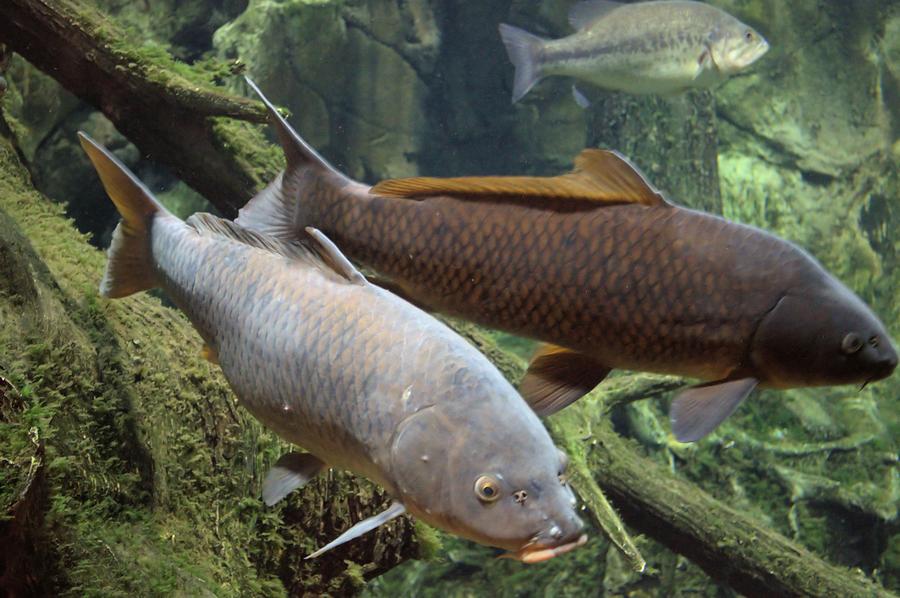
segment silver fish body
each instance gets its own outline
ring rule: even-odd
[[[467,342],[430,315],[366,281],[322,234],[314,231],[300,245],[280,243],[209,215],[197,215],[185,222],[171,215],[107,152],[84,136],[83,144],[124,219],[114,235],[101,292],[110,297],[124,296],[151,286],[162,287],[197,328],[245,409],[287,441],[302,446],[324,463],[357,472],[384,486],[406,510],[431,524],[473,540],[513,551],[523,560],[565,551],[584,541],[570,490],[559,480],[565,461],[535,414],[489,361]],[[490,481],[491,496],[484,497],[482,478]],[[515,500],[524,490],[529,500]]]
[[[578,32],[558,40],[544,40],[509,25],[500,25],[500,32],[516,71],[512,101],[517,101],[543,77],[554,75],[570,76],[607,89],[637,94],[674,94],[693,87],[710,87],[759,59],[769,49],[766,40],[750,27],[720,9],[703,3],[684,0],[656,0],[629,4],[610,2],[584,2],[573,7],[570,20]]]

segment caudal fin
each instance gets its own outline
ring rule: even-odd
[[[114,231],[105,272],[100,287],[101,296],[112,298],[123,297],[158,286],[151,252],[150,233],[152,220],[159,215],[170,215],[145,186],[113,155],[83,132],[78,132],[80,142],[100,177],[104,187],[115,205],[122,218]]]
[[[287,122],[252,80],[245,77],[247,83],[265,104],[269,114],[269,121],[274,127],[286,160],[286,168],[272,183],[251,199],[239,212],[239,216],[235,222],[241,226],[283,240],[291,240],[298,236],[306,224],[300,221],[299,211],[308,178],[303,175],[311,169],[324,173],[331,173],[341,178],[346,178],[312,148]]]
[[[516,102],[526,95],[529,91],[543,76],[540,70],[540,56],[545,40],[521,29],[507,24],[501,23],[498,28],[509,58],[515,69],[512,96],[512,103]]]

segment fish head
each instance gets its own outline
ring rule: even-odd
[[[897,353],[889,334],[879,319],[862,300],[836,280],[828,276],[822,284],[790,292],[783,297],[761,322],[754,337],[750,359],[767,385],[779,388],[844,384],[864,384],[885,378],[892,374],[898,363]]]
[[[731,75],[751,65],[764,55],[769,50],[769,45],[765,38],[751,27],[731,17],[726,22],[718,24],[709,36],[708,44],[713,63],[718,71],[725,75]]]
[[[566,480],[567,458],[554,444],[538,418],[507,383],[503,392],[512,393],[507,401],[488,400],[475,404],[450,399],[437,402],[405,419],[398,430],[391,448],[392,475],[398,500],[415,516],[434,526],[479,543],[505,549],[510,557],[529,563],[543,561],[578,547],[586,541],[581,520],[576,513],[574,495]],[[501,412],[496,407],[499,402],[508,408]]]

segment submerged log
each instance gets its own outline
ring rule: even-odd
[[[57,80],[69,91],[99,109],[149,158],[172,168],[178,177],[201,193],[226,216],[234,217],[245,199],[271,178],[278,169],[277,154],[270,154],[268,161],[244,155],[246,130],[229,127],[219,117],[230,117],[252,122],[265,122],[265,112],[259,103],[233,96],[216,89],[183,65],[179,67],[162,52],[130,45],[125,34],[88,3],[69,0],[4,0],[0,5],[0,41]]]
[[[164,86],[151,82],[168,68],[127,48],[110,27],[74,0],[8,0],[0,5],[0,39],[82,98],[98,107],[144,152],[163,163],[168,164],[226,214],[232,214],[262,182],[259,175],[272,169],[271,153],[236,151],[218,139],[211,115],[228,115],[258,122],[262,112],[254,105],[199,93],[194,85],[177,77],[166,77]],[[602,404],[584,401],[548,421],[557,441],[572,451],[580,471],[590,470],[595,480],[631,526],[700,564],[709,575],[751,596],[867,596],[888,595],[868,579],[827,563],[796,544],[771,531],[747,514],[739,513],[638,454],[635,447],[615,434],[602,417]],[[523,365],[494,347],[488,354],[512,380],[519,379]],[[631,400],[642,396],[645,388],[639,384],[625,387],[627,396],[608,396],[610,401]],[[492,344],[470,328],[468,335],[487,348]],[[402,545],[391,544],[391,558],[404,552]],[[241,425],[251,425],[245,416],[240,416]],[[328,509],[319,504],[319,514]]]

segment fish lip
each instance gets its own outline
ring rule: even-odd
[[[516,552],[510,552],[502,556],[510,558],[529,564],[540,563],[569,552],[585,544],[588,538],[586,533],[582,533],[575,541],[560,545],[552,546],[539,543],[533,539]]]

